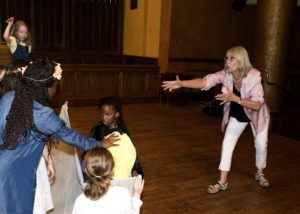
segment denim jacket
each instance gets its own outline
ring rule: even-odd
[[[33,209],[36,181],[36,171],[45,144],[43,143],[48,139],[45,136],[31,132],[29,139],[23,140],[13,149],[1,149],[0,151],[0,214],[33,214]],[[59,118],[51,108],[43,106],[39,103],[34,101],[33,106],[33,112],[34,122],[38,130],[73,146],[86,150],[99,146],[100,142],[91,138],[87,138],[81,135],[77,132],[68,128],[64,122]],[[10,110],[11,105],[14,99],[14,91],[5,94],[0,101],[0,144],[3,144],[3,134],[6,122],[6,118]]]

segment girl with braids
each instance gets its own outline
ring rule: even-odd
[[[68,128],[64,122],[60,119],[49,106],[49,99],[48,88],[52,87],[55,81],[60,79],[62,70],[59,65],[43,59],[30,63],[23,75],[19,85],[12,91],[6,93],[0,100],[0,193],[0,214],[32,214],[33,210],[36,182],[36,170],[44,148],[45,142],[53,143],[49,137],[51,136],[67,143],[85,150],[98,146],[108,147],[113,145],[118,139],[114,136],[101,142],[82,136],[77,132]]]
[[[144,182],[141,177],[137,178],[134,185],[133,192],[133,197],[130,196],[129,190],[124,187],[116,186],[112,186],[110,182],[113,174],[114,168],[114,164],[112,156],[108,150],[104,148],[94,148],[87,152],[85,156],[86,172],[89,178],[88,183],[85,189],[83,194],[79,195],[75,202],[72,214],[99,214],[97,213],[106,214],[110,213],[127,214],[138,214],[142,203],[140,199],[141,194],[143,190]]]
[[[51,155],[49,149],[50,151],[49,145],[44,147],[43,152],[43,158],[40,159],[36,173],[36,183],[37,183],[36,187],[34,207],[33,214],[45,214],[49,210],[53,209],[53,204],[51,192],[50,187],[50,183],[54,182],[55,175],[55,171]],[[0,81],[0,99],[6,92],[15,90],[22,78],[22,71],[21,73],[22,67],[26,67],[26,62],[18,60],[14,60],[4,66],[2,72],[2,77]]]

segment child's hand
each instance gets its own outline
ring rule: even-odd
[[[53,184],[55,180],[55,169],[53,164],[52,161],[49,161],[47,165],[47,171],[48,179],[51,185],[52,184]]]
[[[10,18],[6,20],[6,23],[9,25],[13,25],[14,19],[14,17],[10,17]]]
[[[0,83],[3,78],[5,74],[5,70],[3,69],[4,70],[0,70]]]
[[[133,196],[139,198],[140,198],[141,194],[143,190],[144,184],[144,178],[143,180],[141,176],[138,176],[136,179],[135,184],[134,182],[133,192]]]
[[[104,138],[102,141],[102,146],[106,148],[108,148],[112,146],[119,146],[119,144],[115,144],[115,142],[120,140],[120,138],[116,135],[114,133],[110,135],[109,136]]]

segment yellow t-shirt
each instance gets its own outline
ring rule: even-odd
[[[17,46],[17,42],[15,37],[13,36],[11,36],[9,37],[11,41],[8,45],[11,53],[13,54],[16,50]],[[32,45],[28,46],[28,50],[30,54],[31,52],[31,46]],[[20,45],[25,46],[26,46],[26,44],[22,42],[20,42]]]
[[[118,136],[120,140],[115,143],[120,145],[118,146],[113,146],[108,148],[108,149],[111,153],[113,157],[115,166],[114,171],[113,179],[118,179],[127,178],[131,177],[131,171],[135,162],[136,158],[136,150],[131,140],[127,134],[122,134],[122,135],[118,132],[113,132],[114,134]]]

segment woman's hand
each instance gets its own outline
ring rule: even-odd
[[[106,148],[108,148],[112,146],[119,146],[119,144],[115,144],[115,142],[119,141],[120,139],[118,136],[113,133],[114,134],[109,135],[108,137],[104,137],[104,139],[102,141],[102,146]]]
[[[233,93],[232,92],[230,93],[222,93],[215,96],[216,99],[221,101],[223,101],[219,104],[222,105],[228,102],[236,102],[238,103],[240,99],[240,97],[239,97]]]
[[[139,198],[140,198],[141,194],[143,190],[144,184],[144,179],[141,178],[141,176],[138,176],[136,179],[135,184],[134,182],[133,192],[133,196]]]
[[[238,96],[234,94],[231,92],[232,93],[223,94],[219,94],[214,97],[217,98],[215,99],[223,101],[219,104],[221,105],[228,102],[234,102],[238,103],[244,107],[258,112],[262,105],[262,102],[258,101],[254,101],[247,99],[242,99]]]
[[[183,85],[182,81],[179,78],[177,74],[176,76],[176,80],[172,81],[163,81],[163,83],[161,87],[164,89],[162,90],[169,90],[170,92],[175,89],[181,88]]]

